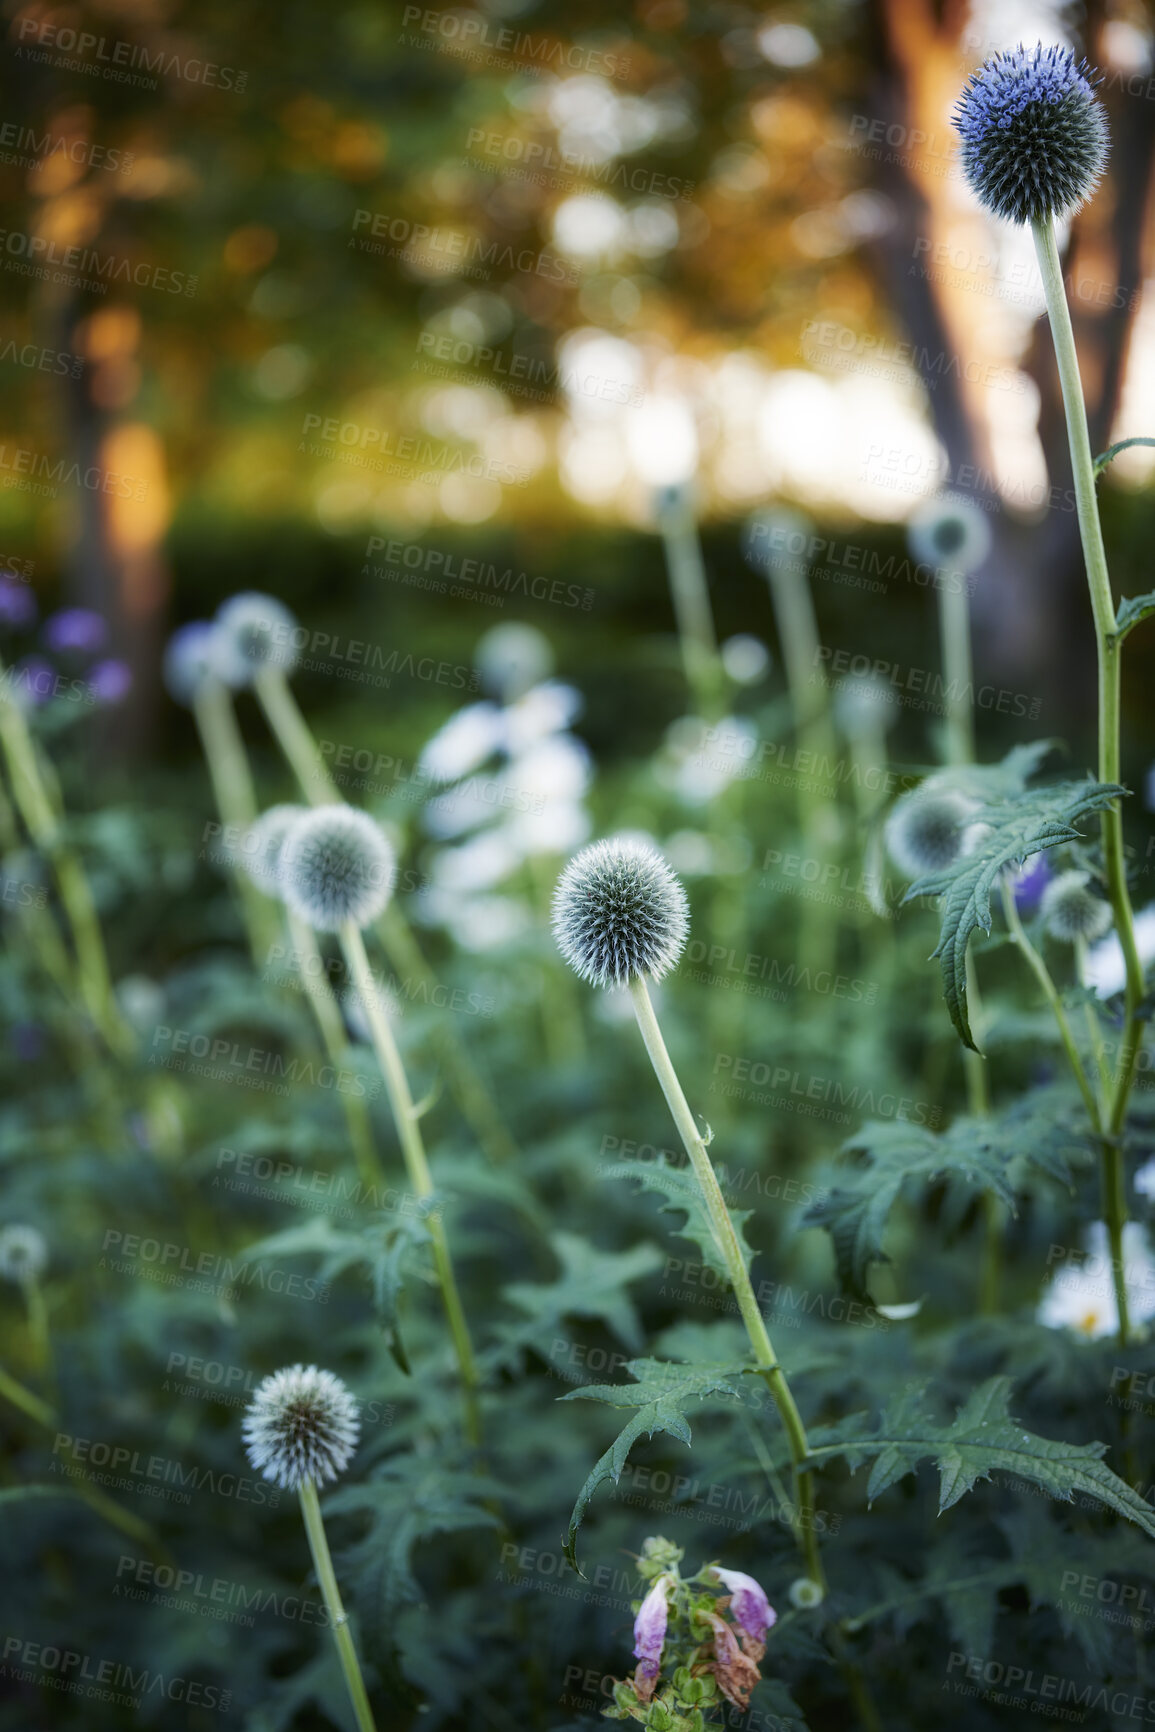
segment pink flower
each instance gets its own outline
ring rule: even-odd
[[[714,1574],[720,1579],[731,1595],[730,1608],[732,1617],[739,1628],[759,1649],[758,1658],[764,1649],[767,1630],[776,1622],[776,1612],[769,1605],[766,1594],[758,1583],[746,1573],[714,1567]]]
[[[666,1588],[671,1578],[666,1573],[656,1579],[636,1615],[634,1626],[635,1645],[634,1654],[639,1661],[635,1676],[635,1688],[641,1701],[650,1701],[659,1674],[661,1655],[667,1629],[669,1608]]]

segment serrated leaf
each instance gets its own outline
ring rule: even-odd
[[[919,897],[943,897],[940,941],[931,955],[940,959],[945,1000],[954,1027],[966,1046],[977,1051],[970,1027],[966,1002],[966,957],[968,944],[975,930],[991,931],[990,899],[1002,872],[1044,849],[1081,839],[1075,823],[1127,793],[1124,787],[1087,780],[1018,791],[1014,796],[987,802],[973,813],[970,820],[980,838],[971,850],[943,870],[917,878],[906,892],[904,902]]]
[[[636,1381],[632,1384],[587,1386],[568,1392],[561,1400],[591,1399],[612,1406],[637,1410],[612,1444],[600,1457],[581,1488],[572,1513],[564,1545],[565,1554],[572,1567],[581,1575],[576,1556],[576,1538],[583,1518],[597,1488],[607,1479],[617,1484],[635,1441],[664,1431],[689,1446],[692,1434],[683,1410],[686,1403],[718,1395],[741,1402],[744,1394],[733,1381],[751,1368],[741,1364],[707,1366],[672,1364],[645,1359],[630,1361],[627,1368]]]
[[[626,1289],[628,1284],[652,1272],[664,1262],[662,1253],[652,1245],[639,1245],[623,1253],[603,1252],[574,1234],[559,1232],[551,1235],[549,1242],[561,1266],[561,1274],[551,1283],[512,1283],[502,1288],[504,1298],[531,1316],[532,1324],[517,1330],[517,1343],[555,1336],[564,1318],[570,1316],[599,1319],[629,1347],[638,1352],[644,1341],[638,1313]]]
[[[800,1219],[803,1226],[823,1226],[831,1235],[840,1282],[853,1296],[868,1300],[867,1275],[870,1264],[889,1261],[882,1242],[889,1217],[903,1190],[944,1180],[954,1185],[959,1214],[977,1190],[992,1192],[1015,1213],[1015,1170],[1032,1165],[1069,1187],[1072,1180],[1066,1157],[1085,1146],[1071,1093],[1064,1089],[1035,1091],[998,1116],[982,1119],[960,1118],[942,1133],[909,1121],[870,1121],[841,1147],[843,1156],[859,1156],[859,1166],[822,1199],[810,1204]]]
[[[701,1191],[691,1170],[672,1167],[661,1161],[644,1164],[630,1162],[617,1163],[604,1169],[604,1176],[615,1178],[624,1177],[636,1180],[641,1190],[659,1193],[665,1198],[660,1213],[681,1212],[686,1216],[685,1226],[672,1229],[676,1236],[688,1239],[698,1245],[704,1263],[728,1284],[729,1278],[726,1264],[717,1243]],[[754,1254],[744,1238],[744,1225],[754,1211],[730,1207],[729,1211],[745,1266],[748,1271]]]
[[[929,1457],[937,1463],[940,1475],[939,1514],[948,1509],[995,1470],[1035,1484],[1058,1501],[1070,1503],[1077,1492],[1106,1506],[1155,1537],[1155,1511],[1124,1481],[1117,1477],[1102,1460],[1108,1445],[1097,1442],[1080,1445],[1042,1438],[1025,1430],[1008,1412],[1011,1378],[996,1375],[975,1389],[950,1425],[939,1424],[928,1414],[922,1385],[912,1386],[885,1411],[874,1436],[865,1433],[862,1413],[846,1417],[836,1425],[811,1434],[811,1459],[844,1456],[853,1472],[869,1458],[875,1458],[866,1493],[870,1502]]]
[[[1117,608],[1115,637],[1122,640],[1134,627],[1155,611],[1155,590],[1139,596],[1123,598]]]

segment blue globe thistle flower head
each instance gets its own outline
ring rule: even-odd
[[[955,109],[955,126],[962,140],[961,161],[966,179],[984,206],[998,217],[1023,224],[1064,217],[1078,208],[1095,189],[1107,159],[1109,139],[1105,113],[1093,90],[1094,73],[1066,47],[1037,45],[1029,49],[1022,45],[988,59],[972,76]]]
[[[298,652],[293,640],[299,625],[293,614],[277,598],[258,592],[242,592],[223,604],[215,619],[220,676],[232,687],[246,687],[264,667],[277,667],[287,674],[296,666]]]
[[[582,979],[599,986],[621,986],[647,974],[657,981],[675,965],[685,945],[689,927],[687,898],[680,882],[656,848],[631,838],[618,837],[588,845],[569,862],[558,883],[553,900],[553,931],[562,956]]]
[[[174,700],[187,707],[191,707],[203,685],[212,678],[219,677],[215,627],[207,621],[195,621],[178,628],[170,638],[164,654],[163,671],[164,683]]]

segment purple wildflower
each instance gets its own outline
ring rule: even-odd
[[[18,630],[26,629],[35,622],[37,611],[35,599],[28,586],[19,582],[8,573],[0,574],[0,624]]]
[[[1013,892],[1016,907],[1020,914],[1030,914],[1034,912],[1052,876],[1052,871],[1045,851],[1033,856],[1013,878]]]
[[[777,1613],[770,1606],[766,1595],[760,1585],[747,1574],[714,1566],[714,1574],[720,1579],[731,1595],[731,1614],[735,1622],[755,1643],[764,1644],[767,1630],[776,1622]]]
[[[43,628],[42,638],[46,647],[56,653],[74,652],[86,655],[94,655],[104,648],[108,639],[108,625],[100,614],[88,608],[76,607],[62,610],[49,617]]]
[[[117,658],[109,658],[101,661],[91,668],[88,675],[89,688],[97,702],[107,705],[114,705],[122,701],[132,687],[132,673],[127,663]]]
[[[635,1645],[634,1654],[639,1661],[635,1677],[639,1683],[643,1679],[651,1681],[655,1681],[659,1675],[661,1655],[667,1629],[669,1610],[667,1588],[671,1578],[666,1573],[656,1579],[636,1615],[634,1626]]]

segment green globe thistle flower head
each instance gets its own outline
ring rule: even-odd
[[[1066,47],[1038,45],[1031,49],[1021,46],[992,57],[974,72],[956,107],[953,121],[962,141],[961,162],[965,177],[982,204],[995,216],[1023,225],[1071,215],[1094,192],[1107,158],[1109,142],[1105,112],[1094,92],[1092,71]]]
[[[289,909],[318,931],[336,932],[349,922],[361,929],[370,924],[381,914],[390,899],[395,873],[395,855],[379,826],[365,813],[343,804],[314,808],[291,825],[284,839],[279,858],[279,889]]]
[[[1113,914],[1109,904],[1090,889],[1090,873],[1071,869],[1059,875],[1047,885],[1041,900],[1041,913],[1047,931],[1055,938],[1072,944],[1080,939],[1092,943],[1104,937],[1112,924]]]
[[[242,592],[223,604],[216,617],[217,657],[220,677],[235,688],[246,687],[263,668],[275,667],[288,674],[298,660],[294,637],[299,627],[294,615],[277,598],[258,592]]]
[[[979,803],[958,790],[949,788],[933,789],[919,788],[900,798],[895,804],[885,824],[884,837],[887,850],[896,866],[911,879],[945,869],[964,853],[973,813],[979,809]]]
[[[358,1403],[341,1380],[331,1372],[298,1364],[263,1379],[246,1411],[242,1431],[249,1462],[264,1478],[288,1490],[296,1490],[307,1481],[317,1485],[335,1479],[346,1468],[356,1448],[360,1430]]]
[[[570,861],[558,883],[553,900],[553,930],[561,954],[580,977],[597,986],[622,986],[647,974],[657,981],[675,965],[684,947],[689,929],[687,898],[679,880],[657,850],[643,841],[619,837],[590,844]]]
[[[307,814],[307,808],[295,804],[286,803],[273,806],[264,812],[247,831],[242,842],[241,861],[248,876],[268,897],[279,898],[281,894],[279,875],[281,856],[286,838],[293,825]]]

